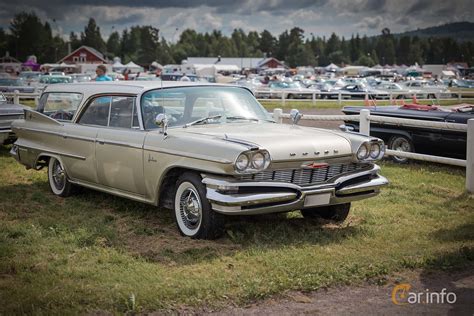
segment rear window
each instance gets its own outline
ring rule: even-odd
[[[37,111],[56,119],[60,120],[64,120],[68,121],[72,119],[80,104],[82,99],[82,94],[78,93],[54,92],[50,92],[48,93],[44,93],[41,98],[38,106]]]

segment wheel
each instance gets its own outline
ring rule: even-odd
[[[351,203],[347,203],[341,204],[319,207],[300,210],[304,218],[321,218],[329,220],[336,222],[341,223],[347,218],[351,207]]]
[[[414,152],[414,147],[412,142],[408,137],[404,136],[395,136],[391,137],[388,143],[388,148],[392,150],[404,151],[405,152]],[[409,159],[404,157],[394,156],[392,156],[393,161],[394,161],[398,163],[407,163]]]
[[[48,170],[48,178],[51,191],[57,196],[66,197],[71,195],[73,190],[73,184],[69,181],[65,170],[61,163],[58,159],[52,157],[49,159]]]
[[[295,98],[293,94],[288,94],[287,97],[287,99],[294,99]]]
[[[223,234],[224,216],[213,211],[209,202],[206,198],[206,189],[201,181],[201,177],[194,173],[185,173],[177,179],[174,201],[175,219],[179,230],[182,235],[196,239],[214,239]]]
[[[436,99],[436,96],[434,94],[430,94],[426,97],[429,99]]]

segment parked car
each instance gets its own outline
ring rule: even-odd
[[[21,93],[33,93],[35,89],[34,87],[30,86],[28,86],[26,82],[24,80],[16,78],[0,78],[0,92],[4,92],[11,93],[15,91],[16,90]]]
[[[11,125],[14,120],[23,118],[24,114],[24,110],[28,107],[18,104],[8,104],[7,100],[4,95],[0,92],[0,145],[12,143],[16,138],[14,134],[11,129]]]
[[[389,94],[385,91],[376,89],[361,83],[357,83],[355,84],[350,84],[345,86],[339,90],[342,94],[346,95],[350,95],[351,99],[364,99],[366,96],[370,99],[385,99],[389,98]]]
[[[81,73],[79,74],[73,74],[69,75],[71,78],[73,83],[85,82],[89,82],[92,81],[92,76],[88,74],[85,74]]]
[[[83,186],[142,202],[173,209],[178,228],[183,235],[195,238],[215,238],[221,233],[225,216],[283,212],[301,210],[305,217],[321,217],[342,222],[347,217],[351,202],[375,196],[387,182],[374,162],[382,158],[384,145],[380,139],[355,134],[284,124],[276,124],[247,88],[235,86],[186,82],[129,82],[57,85],[48,86],[41,98],[37,111],[26,110],[25,119],[13,122],[13,130],[19,136],[10,153],[21,163],[36,170],[47,166],[49,183],[52,193],[63,197],[70,196],[75,186]],[[292,114],[295,124],[301,115],[296,112]]]
[[[445,98],[457,97],[457,95],[450,92],[446,86],[442,84],[438,84],[434,82],[425,80],[412,80],[404,83],[405,87],[409,89],[415,90],[419,90],[421,95],[417,96],[426,99]]]
[[[423,127],[415,127],[399,126],[394,124],[371,122],[370,131],[371,136],[379,137],[385,141],[389,149],[396,150],[449,157],[462,159],[466,159],[466,132],[449,130],[445,130]],[[474,118],[474,105],[467,105],[451,108],[444,108],[437,106],[414,104],[408,104],[403,106],[360,107],[354,106],[347,106],[343,108],[343,112],[348,115],[359,113],[361,109],[370,109],[371,113],[375,115],[404,118],[438,122],[444,122],[466,124],[468,119]],[[359,123],[352,121],[346,121],[346,126],[356,131],[359,131]],[[397,162],[403,163],[409,160],[403,157],[392,157]]]
[[[51,84],[68,83],[72,83],[73,80],[71,76],[59,75],[44,75],[40,77],[39,82],[40,84],[47,85]]]
[[[313,95],[314,91],[310,89],[304,87],[298,82],[271,81],[267,87],[263,87],[259,88],[257,93],[257,97],[264,98],[281,98],[284,93],[286,99],[311,99]]]

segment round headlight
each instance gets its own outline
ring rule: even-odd
[[[379,156],[381,151],[381,147],[379,143],[372,143],[370,149],[370,157],[373,159],[377,159]]]
[[[368,158],[369,154],[369,150],[368,145],[364,143],[359,148],[357,152],[357,157],[359,160],[363,160],[367,158]]]
[[[253,168],[257,169],[261,169],[264,168],[265,164],[265,157],[263,153],[259,152],[255,154],[254,154],[252,158],[252,164]]]
[[[249,163],[249,159],[247,155],[243,154],[240,154],[235,163],[235,166],[238,171],[243,171],[248,168]]]

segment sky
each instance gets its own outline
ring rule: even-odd
[[[151,25],[159,29],[161,36],[172,42],[176,42],[181,32],[189,27],[199,32],[209,32],[215,29],[219,30],[226,35],[230,35],[233,29],[240,28],[247,32],[268,30],[275,36],[296,26],[302,28],[307,36],[328,36],[334,32],[341,36],[349,37],[355,33],[370,35],[378,35],[385,26],[393,33],[439,25],[444,23],[465,21],[474,22],[474,0],[468,0],[302,0],[104,0],[100,1],[86,0],[71,0],[67,1],[53,0],[0,0],[0,27],[7,29],[14,14],[23,11],[33,11],[44,21],[49,21],[55,33],[67,39],[71,31],[82,32],[89,18],[93,17],[101,28],[102,36],[106,38],[114,31],[121,31],[134,25]]]

